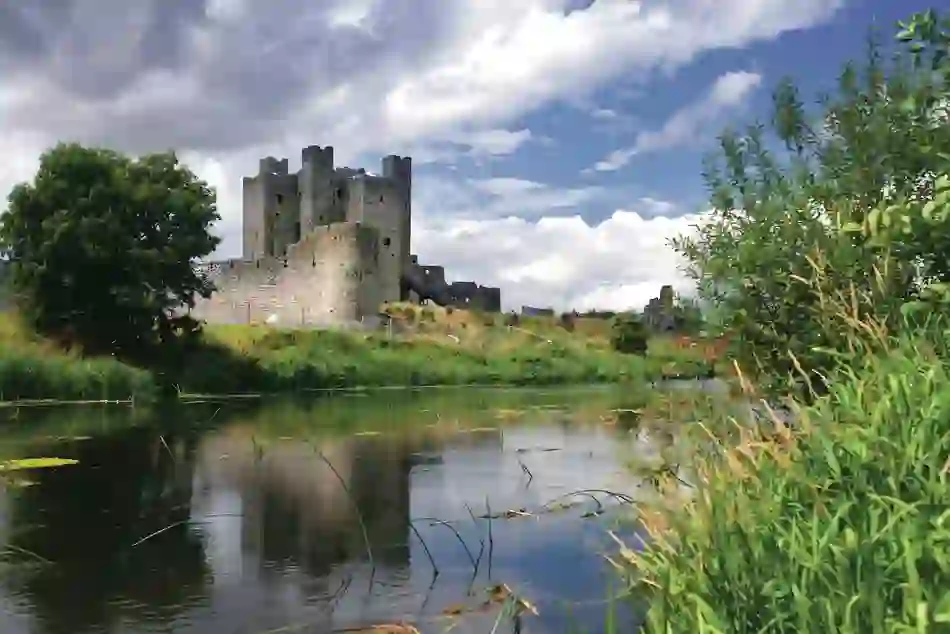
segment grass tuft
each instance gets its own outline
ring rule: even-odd
[[[684,505],[647,508],[642,516],[652,542],[642,550],[625,549],[633,583],[650,598],[646,632],[797,633],[827,631],[850,633],[949,631],[950,622],[950,393],[945,388],[950,378],[947,365],[919,341],[907,337],[879,355],[869,355],[833,374],[830,393],[809,407],[799,408],[793,430],[775,420],[757,427],[733,422],[727,450],[701,460],[696,493]]]

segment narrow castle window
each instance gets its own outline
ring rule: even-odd
[[[389,247],[391,244],[391,240],[389,237],[385,237],[383,240],[383,245],[387,247]]]
[[[283,195],[281,194],[276,194],[276,201],[278,205],[282,204],[283,202]]]
[[[381,203],[385,202],[384,201],[384,197],[382,196],[380,196],[379,201]]]

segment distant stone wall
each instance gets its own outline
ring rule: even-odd
[[[289,247],[286,258],[270,257],[254,261],[232,260],[205,265],[206,271],[217,290],[209,300],[199,300],[191,314],[210,323],[239,324],[255,324],[268,323],[284,326],[307,326],[316,327],[352,324],[366,316],[374,319],[381,303],[381,285],[375,281],[379,274],[377,231],[362,224],[346,222],[316,228],[299,242]]]
[[[457,281],[450,283],[446,283],[445,268],[439,265],[420,264],[417,255],[412,254],[408,266],[424,279],[426,284],[438,288],[442,288],[449,301],[448,305],[459,308],[487,312],[501,312],[501,288],[484,286],[471,281]],[[418,296],[413,293],[408,299],[414,303],[420,301]]]
[[[521,314],[525,316],[534,316],[549,317],[554,316],[555,312],[553,308],[547,307],[535,307],[523,305],[521,309]]]

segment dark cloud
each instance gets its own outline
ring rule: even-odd
[[[173,147],[205,151],[226,151],[275,142],[314,101],[347,84],[366,93],[366,102],[377,101],[388,85],[425,60],[444,30],[444,0],[397,0],[371,3],[364,20],[359,25],[331,24],[330,12],[353,1],[274,0],[245,2],[245,13],[232,18],[216,13],[209,0],[44,0],[30,3],[1,0],[0,5],[0,69],[30,82],[27,100],[6,112],[6,123],[70,139],[109,144],[132,152]],[[302,126],[313,127],[314,143],[338,122],[312,112]],[[164,91],[149,104],[146,89]]]
[[[126,90],[141,73],[160,68],[175,70],[186,64],[187,30],[201,25],[205,14],[204,0],[140,2],[132,0],[44,0],[43,2],[11,3],[0,8],[0,50],[8,67],[26,67],[45,74],[71,94],[87,99],[109,100]]]

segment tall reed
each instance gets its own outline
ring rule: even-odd
[[[773,633],[812,632],[869,633],[950,631],[950,390],[950,370],[943,354],[946,338],[937,328],[908,330],[894,337],[871,319],[848,321],[846,312],[839,313],[853,334],[853,345],[839,353],[842,363],[828,378],[829,392],[808,406],[795,406],[795,422],[790,427],[776,419],[762,426],[731,419],[727,435],[711,424],[702,426],[706,435],[730,439],[716,444],[724,450],[700,459],[695,494],[683,505],[656,505],[642,512],[650,543],[641,548],[624,550],[632,584],[650,599],[645,632]]]

